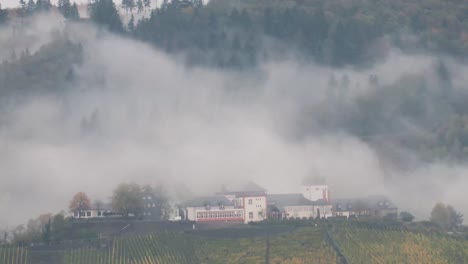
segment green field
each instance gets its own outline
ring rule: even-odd
[[[53,264],[57,263],[72,264],[141,264],[164,263],[265,263],[265,262],[277,264],[282,263],[339,263],[336,251],[327,241],[326,234],[330,234],[332,239],[350,263],[468,263],[468,240],[456,239],[441,235],[420,234],[406,231],[376,229],[346,225],[338,225],[328,231],[323,227],[308,226],[295,228],[278,234],[264,235],[254,235],[250,237],[227,239],[219,238],[224,236],[226,231],[221,230],[207,234],[197,232],[188,234],[180,233],[160,233],[143,236],[114,239],[105,243],[96,243],[92,246],[46,251],[40,251],[32,249],[4,247],[0,249],[0,263],[5,264],[41,263]]]

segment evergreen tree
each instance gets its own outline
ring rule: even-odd
[[[134,17],[132,13],[130,21],[128,23],[127,27],[130,32],[131,32],[133,31],[135,27],[134,22]]]
[[[21,0],[19,1],[20,5],[19,15],[22,17],[26,16],[28,12],[27,9],[26,1],[25,0]]]
[[[37,0],[36,3],[36,10],[40,11],[43,10],[44,2],[44,0]]]
[[[151,8],[151,4],[150,0],[143,0],[143,3],[145,10],[148,9],[150,9]]]
[[[31,14],[32,13],[33,13],[36,7],[36,5],[34,1],[35,0],[29,0],[27,4],[27,13]]]
[[[97,1],[89,5],[90,15],[91,20],[100,25],[105,27],[109,30],[113,32],[119,32],[117,33],[123,32],[123,25],[114,2],[111,0],[97,0]]]
[[[45,11],[50,10],[51,6],[51,4],[50,0],[37,0],[36,3],[36,10],[41,11]]]
[[[144,11],[145,8],[142,0],[138,0],[136,5],[137,7],[137,8],[138,13],[142,13],[140,12]]]
[[[66,18],[70,18],[71,12],[71,4],[70,0],[59,0],[58,3],[58,8],[62,15]]]
[[[126,12],[133,12],[133,11],[135,8],[135,1],[133,0],[122,0],[122,7],[126,10],[128,11]]]
[[[49,0],[43,0],[43,8],[46,10],[50,10],[52,6],[51,1]]]
[[[77,5],[78,4],[74,3],[73,4],[71,7],[69,14],[69,19],[76,20],[80,19],[80,17]]]

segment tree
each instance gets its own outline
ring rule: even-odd
[[[136,216],[140,215],[143,211],[143,195],[142,188],[138,184],[132,183],[123,183],[118,186],[114,191],[112,198],[112,206],[113,210],[120,213],[124,216],[128,216],[132,214]]]
[[[71,4],[70,0],[59,0],[58,3],[58,9],[65,18],[69,18],[71,10]]]
[[[151,4],[150,0],[143,0],[143,3],[145,10],[148,9],[150,9],[151,5]]]
[[[81,217],[83,211],[91,208],[90,203],[90,201],[87,195],[83,192],[78,192],[78,193],[74,195],[74,196],[70,202],[69,208],[70,212],[76,212],[78,213],[78,217]]]
[[[50,0],[37,0],[36,3],[36,10],[41,11],[45,11],[50,10],[51,6],[51,4]]]
[[[129,12],[133,12],[133,10],[135,7],[135,1],[133,0],[122,0],[122,4],[121,2],[123,8]]]
[[[130,32],[131,32],[133,31],[135,27],[134,22],[134,17],[132,13],[131,18],[128,23],[128,26],[127,27]]]
[[[114,32],[119,33],[123,32],[123,25],[114,2],[111,0],[99,0],[90,3],[88,7],[90,11],[90,17],[92,21],[99,25],[103,26],[110,31]]]
[[[144,11],[145,7],[142,0],[137,0],[136,6],[138,14],[139,13],[140,13]]]
[[[34,1],[35,0],[29,0],[27,4],[27,11],[29,14],[33,13],[36,7],[36,5]]]
[[[447,228],[448,226],[448,221],[449,217],[448,212],[446,206],[442,203],[437,203],[433,208],[431,212],[430,220],[435,223],[439,225],[444,228]]]
[[[449,216],[449,228],[452,229],[456,229],[463,225],[463,214],[460,214],[462,213],[456,211],[452,206],[448,205],[447,208]]]
[[[65,226],[66,226],[66,222],[63,214],[58,214],[54,216],[51,225],[51,236],[54,241],[59,241],[63,238],[64,234]]]
[[[6,23],[8,19],[8,10],[2,8],[1,3],[0,4],[0,25]]]
[[[463,224],[463,215],[459,212],[456,211],[452,206],[443,204],[444,203],[437,203],[432,210],[430,220],[443,228],[448,230],[452,230],[456,229]]]
[[[76,3],[71,4],[70,0],[59,0],[58,3],[58,8],[61,13],[65,18],[73,20],[77,20],[80,18],[78,8],[76,4]]]
[[[50,242],[51,236],[51,222],[50,218],[44,226],[43,225],[42,234],[42,239],[44,243],[48,244]]]
[[[80,19],[80,17],[77,5],[78,4],[74,3],[73,4],[71,7],[69,15],[69,19],[76,20]]]
[[[410,213],[405,211],[400,213],[401,220],[404,222],[412,222],[414,220],[414,216]]]
[[[26,4],[25,0],[20,0],[19,2],[21,10],[22,9],[26,9],[27,4]]]

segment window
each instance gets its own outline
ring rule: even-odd
[[[89,217],[91,216],[91,212],[89,211],[85,213],[87,214],[86,215]]]
[[[148,209],[150,206],[151,208],[151,204],[147,204]]]
[[[147,215],[150,216],[151,214],[151,212],[148,212]]]
[[[155,207],[155,203],[154,204],[153,202],[152,207]]]
[[[253,212],[249,212],[249,219],[253,219]]]
[[[249,205],[252,205],[252,199],[249,199],[248,202]]]
[[[151,200],[153,198],[150,196],[148,196],[147,199]]]
[[[100,211],[98,211],[97,214],[98,216],[102,216],[102,212]]]

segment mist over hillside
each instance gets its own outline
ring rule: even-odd
[[[294,192],[304,177],[314,174],[327,178],[333,197],[363,196],[369,194],[386,194],[403,209],[409,209],[421,218],[427,218],[431,207],[438,201],[448,202],[468,214],[468,206],[463,202],[468,148],[467,65],[446,54],[425,52],[409,53],[389,42],[384,56],[365,66],[352,64],[336,65],[300,59],[301,48],[262,36],[262,47],[271,55],[283,50],[280,56],[264,56],[248,67],[214,66],[208,63],[193,64],[194,58],[212,54],[195,49],[167,50],[136,35],[111,33],[87,21],[66,21],[58,14],[44,13],[33,16],[26,30],[13,34],[12,22],[0,29],[1,58],[4,62],[0,66],[0,210],[9,214],[0,216],[0,227],[18,224],[35,215],[63,210],[74,192],[84,191],[96,199],[107,200],[118,183],[128,181],[153,184],[162,182],[174,190],[183,185],[197,195],[218,190],[222,184],[252,180],[274,192]]]

